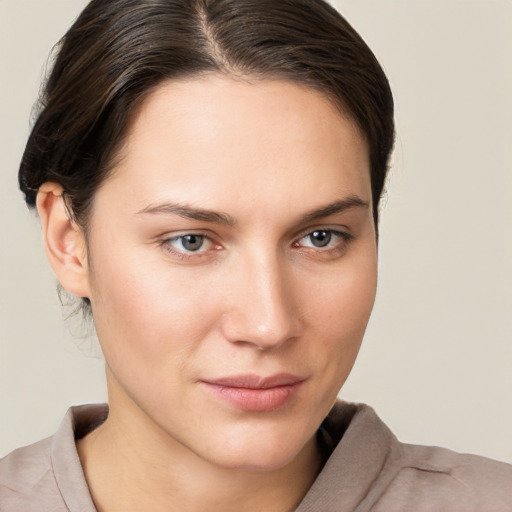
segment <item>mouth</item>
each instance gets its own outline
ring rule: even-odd
[[[266,377],[251,374],[225,377],[216,379],[200,381],[207,391],[216,398],[240,410],[250,412],[271,412],[282,408],[293,401],[306,379],[292,374],[281,373]]]

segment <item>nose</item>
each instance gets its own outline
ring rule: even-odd
[[[297,295],[291,270],[276,257],[271,258],[266,255],[259,258],[254,256],[250,258],[244,258],[243,265],[237,265],[238,271],[230,275],[229,281],[232,294],[228,306],[224,311],[222,319],[222,331],[224,338],[233,343],[250,345],[260,350],[268,350],[275,349],[298,337],[301,331],[300,309],[300,299]]]

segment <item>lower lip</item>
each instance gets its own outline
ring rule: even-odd
[[[251,412],[270,412],[281,408],[287,405],[294,399],[298,392],[301,382],[298,382],[293,384],[263,389],[244,388],[224,386],[203,382],[206,388],[217,397],[240,410]]]

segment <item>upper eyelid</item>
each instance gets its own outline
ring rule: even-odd
[[[210,243],[212,244],[216,244],[218,245],[212,237],[204,233],[200,232],[185,232],[176,235],[164,237],[162,240],[164,242],[176,241],[177,240],[182,239],[187,236],[200,236],[202,237]]]
[[[349,237],[353,236],[351,230],[346,226],[319,225],[317,226],[310,226],[300,231],[294,238],[294,240],[299,240],[317,231],[327,231],[341,235]]]
[[[299,241],[310,236],[316,232],[322,232],[320,231],[328,232],[336,236],[345,240],[348,240],[353,238],[352,234],[345,231],[329,228],[330,229],[325,229],[319,228],[308,232],[302,236],[299,237],[295,240]]]
[[[198,230],[190,229],[192,230],[181,230],[177,232],[170,232],[158,237],[162,241],[175,240],[185,236],[190,235],[202,236],[210,240],[215,243],[215,239],[220,238],[214,234],[209,230],[196,229]]]

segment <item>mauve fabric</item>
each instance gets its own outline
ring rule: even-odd
[[[419,446],[400,443],[369,406],[338,401],[318,432],[320,444],[328,460],[295,512],[512,512],[512,465],[473,455],[459,454],[443,448]],[[50,438],[14,451],[0,461],[0,512],[96,512],[87,485],[76,449],[75,441],[103,422],[109,412],[106,405],[89,405],[70,408],[57,433]]]

